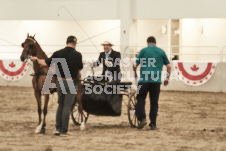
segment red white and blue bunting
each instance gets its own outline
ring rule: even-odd
[[[216,62],[173,62],[173,67],[177,74],[180,80],[186,84],[192,86],[199,86],[207,82],[213,75],[216,68],[217,64]]]
[[[15,81],[19,80],[25,76],[28,70],[30,65],[28,64],[30,63],[26,63],[19,61],[21,60],[0,60],[0,76],[6,80],[11,81]]]

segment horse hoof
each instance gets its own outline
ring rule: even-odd
[[[45,128],[42,128],[40,132],[41,134],[45,134]]]
[[[41,122],[37,127],[35,131],[36,134],[39,134],[43,126],[43,122]]]

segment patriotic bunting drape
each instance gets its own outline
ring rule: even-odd
[[[30,65],[27,63],[22,62],[19,60],[0,60],[0,76],[6,80],[11,81],[15,81],[19,80],[25,76],[28,70]]]
[[[213,75],[216,68],[217,64],[216,62],[173,62],[173,67],[175,72],[176,70],[176,73],[181,81],[188,85],[193,86],[199,86],[207,82]]]

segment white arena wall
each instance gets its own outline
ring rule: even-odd
[[[0,0],[0,60],[9,59],[19,59],[22,49],[20,45],[25,40],[27,33],[36,34],[36,39],[49,57],[55,50],[62,49],[65,45],[65,40],[68,35],[74,35],[78,38],[78,42],[77,50],[83,54],[83,60],[89,58],[96,59],[103,49],[100,44],[104,41],[108,40],[115,44],[114,49],[121,52],[123,57],[127,56],[132,57],[144,47],[146,46],[146,41],[147,37],[152,35],[156,37],[158,46],[164,49],[170,60],[177,54],[180,61],[214,61],[219,62],[213,77],[204,85],[195,87],[185,85],[184,83],[175,80],[171,81],[168,87],[161,86],[163,90],[194,91],[221,92],[226,92],[224,85],[226,79],[224,78],[226,57],[226,15],[225,10],[226,0],[208,0],[204,1],[190,0],[173,0],[169,1],[163,0],[72,0],[66,0],[62,1],[58,0]],[[31,77],[28,75],[33,72],[31,67],[25,77],[18,81],[12,82],[7,81],[0,77],[0,86],[31,86]],[[173,21],[179,22],[178,27],[174,27]],[[87,71],[91,69],[85,68],[83,72],[83,78]],[[122,68],[123,71],[131,71],[131,68]],[[175,40],[175,36],[179,38],[178,42],[175,46]]]
[[[36,39],[49,57],[55,50],[59,50],[65,46],[65,40],[68,35],[75,35],[78,39],[77,50],[81,52],[85,58],[98,58],[98,52],[104,51],[100,44],[106,40],[110,41],[116,45],[112,48],[125,54],[126,53],[133,54],[139,51],[145,46],[147,37],[151,35],[155,36],[157,40],[157,45],[164,49],[171,59],[174,55],[179,55],[179,59],[182,61],[206,61],[211,59],[211,61],[226,61],[226,46],[226,29],[224,28],[226,25],[226,19],[180,19],[179,35],[179,40],[178,45],[172,45],[171,41],[175,36],[175,32],[170,32],[171,24],[169,19],[153,20],[138,20],[134,22],[135,26],[134,30],[135,34],[134,36],[135,40],[129,45],[122,47],[121,42],[122,37],[121,32],[120,20],[78,20],[79,24],[74,21],[57,21],[35,20],[20,20],[14,21],[4,20],[0,20],[0,59],[6,59],[11,58],[18,59],[22,50],[21,44],[25,39],[28,32],[32,35],[36,34]],[[179,53],[172,53],[171,49],[169,49],[175,47],[179,47]],[[162,27],[167,26],[167,32],[162,34]],[[83,30],[88,34],[88,38],[83,31]],[[83,28],[79,27],[80,24]],[[88,39],[91,38],[91,41]]]
[[[167,87],[162,86],[162,90],[189,91],[223,92],[226,92],[226,89],[224,85],[226,79],[224,77],[226,69],[224,68],[226,59],[226,50],[225,52],[226,39],[224,26],[222,25],[226,25],[226,19],[180,19],[180,38],[179,53],[178,53],[180,61],[215,61],[220,62],[212,78],[205,84],[201,86],[194,87],[186,85],[180,81],[172,80]],[[36,34],[36,38],[43,49],[49,56],[56,50],[63,48],[65,45],[65,40],[68,35],[73,34],[78,37],[78,42],[77,50],[83,54],[83,60],[88,58],[97,59],[99,53],[89,40],[87,38],[77,24],[73,21],[27,21],[29,20],[12,21],[6,20],[8,21],[0,21],[0,60],[9,59],[14,59],[18,60],[22,50],[21,44],[25,39],[28,31],[31,35]],[[175,54],[171,53],[171,49],[170,42],[171,35],[168,31],[166,35],[162,33],[162,25],[170,26],[170,20],[166,19],[162,19],[160,20],[136,20],[136,34],[137,42],[132,46],[127,46],[131,53],[130,57],[133,57],[135,52],[137,52],[146,45],[146,39],[149,35],[153,35],[156,37],[158,46],[164,49],[170,59]],[[96,20],[84,21],[78,21],[92,38],[92,40],[99,51],[104,51],[100,44],[105,40],[111,40],[114,44],[113,49],[123,52],[120,43],[120,20]],[[25,77],[18,81],[12,82],[7,81],[0,77],[0,86],[31,86],[31,77],[28,75],[33,72],[31,67]],[[130,71],[130,75],[132,75],[132,68],[122,68],[123,71]],[[83,73],[83,78],[85,77],[86,73],[91,68],[84,68]],[[201,24],[204,29],[202,34],[201,32]],[[216,26],[219,28],[212,28],[212,26]]]
[[[19,59],[23,49],[20,44],[25,41],[28,32],[32,36],[36,34],[35,38],[40,45],[44,52],[50,57],[54,51],[64,48],[66,45],[66,39],[69,35],[73,35],[77,37],[78,41],[77,50],[83,54],[84,58],[98,58],[98,51],[103,51],[101,44],[103,41],[108,40],[115,44],[114,48],[119,51],[120,39],[120,24],[119,20],[99,20],[93,21],[95,20],[85,21],[79,21],[79,25],[74,21],[57,21],[35,20],[21,20],[17,21],[0,21],[0,53],[3,55],[0,55],[0,59],[9,59],[7,58]],[[84,29],[87,34],[88,32],[88,38],[83,31]],[[92,41],[89,40],[90,37],[92,37]],[[82,28],[79,27],[81,24]]]
[[[162,84],[161,89],[164,90],[183,91],[194,91],[213,92],[226,92],[226,84],[225,86],[226,80],[226,75],[225,77],[226,71],[226,63],[218,63],[215,71],[212,77],[204,84],[200,86],[189,86],[178,80],[174,78],[171,81],[170,79],[169,85],[165,87]],[[33,78],[28,74],[34,73],[32,67],[30,67],[28,72],[27,73],[21,80],[15,81],[8,81],[0,77],[0,86],[10,86],[27,87],[31,87],[32,85],[31,79]],[[84,68],[82,72],[82,78],[86,77],[87,75],[91,75],[88,73],[91,73],[91,68],[88,66],[84,66]],[[132,78],[131,75],[133,75],[132,68],[130,67],[126,67],[128,68],[123,68],[122,72],[123,71],[124,71],[128,72],[129,70],[130,79]],[[95,72],[99,72],[99,74],[102,70],[101,66],[96,68],[94,68]],[[134,83],[132,84],[135,84],[135,80],[134,79],[130,81]],[[172,68],[172,72],[176,71]],[[171,62],[172,67],[173,65],[173,62]],[[125,76],[124,74],[124,78],[126,78]]]

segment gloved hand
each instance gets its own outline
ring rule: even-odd
[[[112,67],[113,65],[111,61],[105,61],[105,65],[108,67]]]

